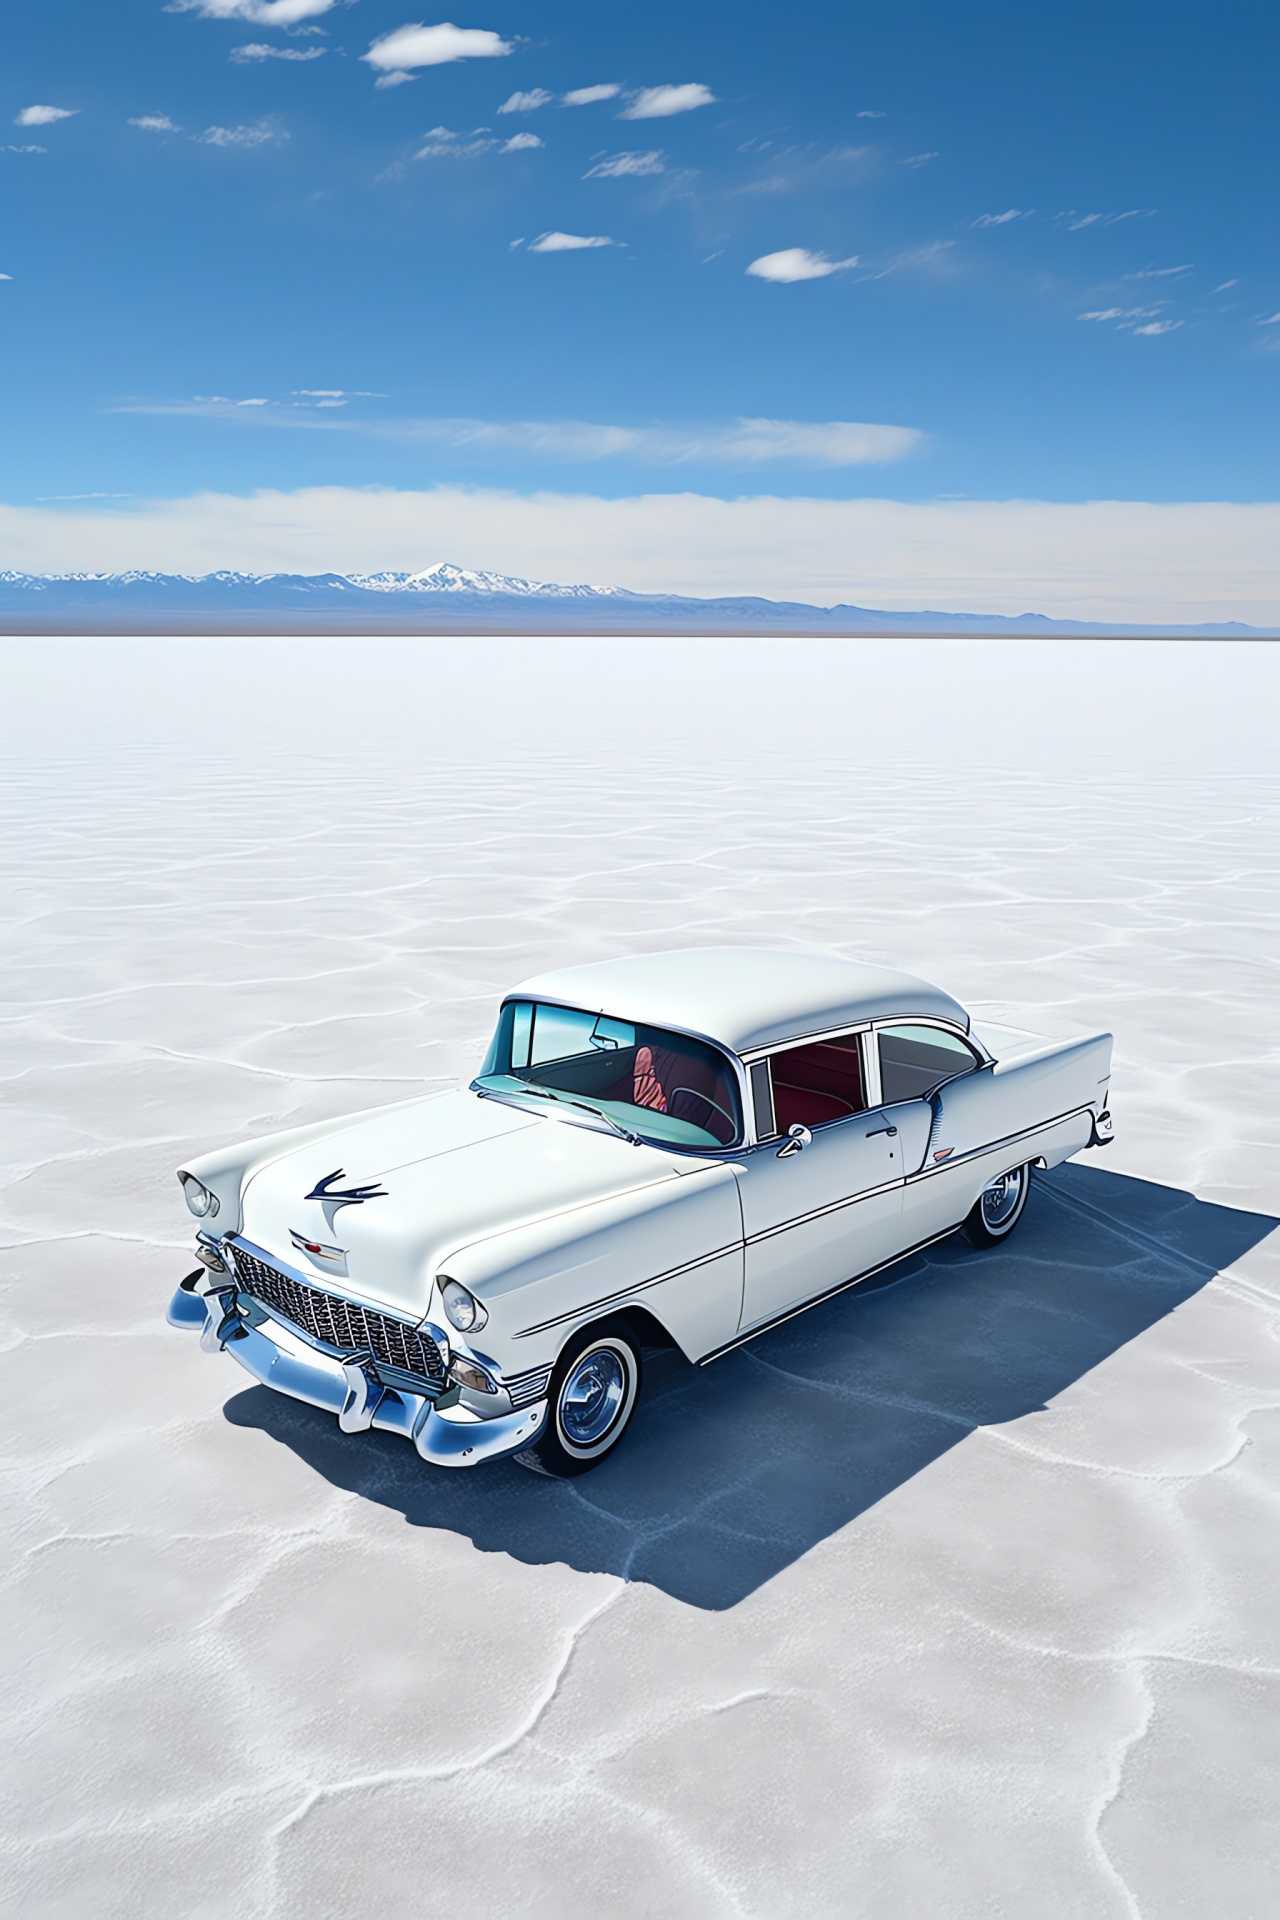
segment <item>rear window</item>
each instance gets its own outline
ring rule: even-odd
[[[969,1045],[957,1036],[936,1028],[913,1025],[903,1025],[878,1030],[883,1103],[890,1104],[926,1096],[944,1081],[971,1070],[978,1064],[977,1057]]]

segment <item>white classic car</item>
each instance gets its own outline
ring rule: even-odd
[[[335,1413],[343,1430],[399,1433],[431,1464],[466,1467],[504,1454],[551,1476],[573,1476],[599,1463],[621,1440],[640,1392],[642,1349],[673,1344],[698,1365],[961,1227],[982,1247],[1007,1239],[1026,1207],[1032,1170],[1109,1141],[1110,1034],[1055,1041],[974,1021],[944,992],[904,973],[797,952],[704,949],[607,961],[541,974],[504,998],[487,1058],[471,1085],[204,1154],[179,1171],[203,1264],[179,1286],[168,1312],[269,1387]]]

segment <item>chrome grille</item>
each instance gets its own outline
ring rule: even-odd
[[[551,1367],[546,1365],[506,1379],[504,1383],[514,1409],[518,1409],[543,1398],[546,1393]]]
[[[421,1380],[437,1393],[445,1386],[445,1366],[439,1347],[433,1339],[410,1324],[298,1281],[238,1246],[233,1249],[237,1277],[251,1297],[328,1346],[347,1352],[369,1350],[378,1364]]]

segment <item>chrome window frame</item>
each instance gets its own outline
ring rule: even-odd
[[[778,1133],[763,1137],[757,1131],[751,1067],[804,1045],[827,1043],[855,1036],[859,1038],[862,1074],[867,1100],[863,1112],[877,1111],[885,1106],[877,1036],[881,1030],[907,1025],[933,1028],[963,1042],[975,1056],[971,1068],[962,1069],[937,1084],[942,1085],[994,1063],[994,1059],[974,1034],[939,1016],[903,1013],[805,1034],[744,1053],[741,1057],[748,1092],[751,1133],[749,1151],[773,1145],[783,1136]],[[822,1128],[842,1124],[840,1119],[820,1123]],[[772,1098],[772,1065],[770,1069]]]

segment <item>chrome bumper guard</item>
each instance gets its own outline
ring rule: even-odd
[[[170,1325],[201,1330],[201,1347],[206,1351],[226,1350],[252,1377],[272,1389],[334,1414],[343,1431],[354,1433],[372,1429],[393,1433],[410,1440],[423,1460],[440,1467],[468,1467],[525,1449],[537,1438],[547,1418],[547,1400],[486,1420],[461,1404],[438,1408],[432,1398],[382,1384],[367,1355],[357,1354],[340,1361],[310,1347],[302,1338],[265,1315],[255,1327],[238,1315],[233,1287],[212,1288],[204,1296],[192,1292],[185,1281],[176,1291],[166,1313]],[[190,1280],[209,1278],[203,1272]]]

